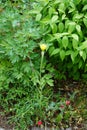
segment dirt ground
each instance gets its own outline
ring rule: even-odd
[[[9,124],[8,121],[7,117],[0,115],[0,127],[5,129],[8,130],[12,130],[13,129],[13,125]]]

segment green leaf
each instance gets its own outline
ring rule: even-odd
[[[87,18],[83,18],[83,21],[86,27],[87,27]]]
[[[54,46],[51,46],[49,49],[49,54],[51,57],[52,52],[55,50]]]
[[[82,50],[87,48],[87,40],[83,42],[82,41],[81,46],[80,45],[78,49],[81,50]]]
[[[61,47],[62,43],[62,39],[60,38],[58,38],[57,41],[58,41],[58,45],[60,45]]]
[[[76,25],[76,29],[78,33],[79,32],[81,31],[81,26],[80,25]]]
[[[29,14],[38,14],[39,12],[39,10],[31,10],[30,9]]]
[[[51,7],[49,9],[49,16],[51,17],[54,12],[55,12],[55,8]]]
[[[58,49],[53,50],[53,53],[52,51],[51,56],[58,54],[60,51],[59,47]]]
[[[61,50],[60,53],[60,57],[62,61],[64,60],[66,53],[64,50]]]
[[[75,59],[78,54],[78,51],[74,51],[76,52],[72,51],[71,54],[71,59],[74,64]]]
[[[64,28],[64,25],[61,21],[58,25],[58,28],[60,33],[63,32]]]
[[[72,33],[75,29],[75,27],[76,23],[74,22],[69,22],[68,25],[69,25],[68,30],[69,33]]]
[[[79,41],[79,36],[77,34],[73,34],[71,35],[75,40]]]
[[[82,57],[85,62],[86,59],[86,52],[84,51],[80,51],[79,53],[81,57]]]
[[[72,39],[72,43],[73,49],[77,49],[78,47],[78,41],[76,39]]]
[[[69,41],[68,42],[68,37],[66,36],[65,35],[62,39],[62,44],[65,49],[67,48]]]
[[[49,79],[46,81],[49,86],[54,86],[53,81],[52,79]]]
[[[79,69],[81,68],[83,64],[82,60],[80,60],[78,65]]]
[[[67,19],[66,14],[63,14],[62,17],[62,21]]]
[[[66,56],[69,55],[71,55],[72,51],[73,50],[69,50],[67,51],[66,52]]]
[[[49,17],[46,17],[42,19],[41,22],[44,26],[45,23],[46,25],[50,23],[50,21]]]
[[[51,24],[54,23],[56,23],[58,19],[58,15],[54,15],[51,20]]]
[[[81,38],[82,37],[83,37],[82,31],[81,30],[81,26],[80,25],[76,25],[76,29],[77,31]]]
[[[42,16],[42,14],[40,13],[36,15],[36,21],[40,21],[40,20]]]
[[[80,51],[79,53],[82,58],[83,52],[84,51]]]
[[[87,9],[87,5],[84,5],[83,9],[82,7],[82,11],[86,11]]]
[[[86,53],[84,52],[82,56],[82,57],[85,63],[86,57]]]
[[[54,24],[51,24],[51,26],[53,34],[57,32],[57,26],[54,22]]]
[[[59,10],[60,13],[64,13],[65,9],[65,6],[63,2],[59,5],[58,11]]]
[[[58,39],[62,37],[67,35],[68,37],[69,33],[65,32],[63,33],[57,33],[53,34],[56,40],[57,39]]]
[[[80,14],[76,13],[73,18],[73,21],[79,20],[83,18],[84,14]]]

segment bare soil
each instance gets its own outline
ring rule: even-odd
[[[14,126],[15,125],[10,124],[8,121],[8,117],[1,115],[0,116],[0,127],[5,129],[8,130],[12,130]],[[1,111],[0,110],[0,112],[1,112]]]

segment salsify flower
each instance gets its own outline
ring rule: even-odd
[[[45,44],[40,44],[40,48],[43,52],[44,51],[47,49],[47,45]]]
[[[42,125],[42,121],[38,121],[38,123],[37,123],[39,126]]]

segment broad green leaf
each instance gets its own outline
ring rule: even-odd
[[[87,40],[83,42],[82,41],[81,46],[80,45],[78,49],[81,50],[82,50],[87,48]]]
[[[83,18],[83,21],[86,27],[87,27],[87,18]]]
[[[67,48],[69,41],[67,36],[64,36],[62,39],[62,44],[65,49]]]
[[[62,40],[63,39],[59,38],[56,40],[58,41],[58,45],[62,46]]]
[[[83,9],[82,7],[82,11],[86,11],[87,9],[87,5],[84,5]]]
[[[77,24],[76,27],[76,29],[78,33],[80,36],[80,37],[84,37],[83,36],[81,29],[81,26]]]
[[[78,65],[79,69],[81,68],[83,64],[82,60],[80,60]]]
[[[57,32],[57,26],[54,22],[54,24],[51,24],[51,26],[53,34]]]
[[[30,9],[29,14],[39,14],[39,10],[31,10]]]
[[[67,51],[66,52],[66,56],[69,55],[71,55],[72,51],[73,50],[69,50]]]
[[[56,23],[58,19],[58,15],[54,15],[51,20],[51,24],[54,23]]]
[[[68,23],[69,29],[68,27],[68,32],[71,33],[75,30],[75,27],[76,23],[74,22],[70,22]]]
[[[53,80],[51,79],[49,79],[46,81],[49,86],[53,86],[54,84],[53,85]]]
[[[64,13],[65,9],[65,6],[63,2],[59,5],[58,11],[59,10],[60,13]]]
[[[63,32],[64,28],[64,26],[63,22],[61,22],[58,24],[58,28],[60,33]]]
[[[54,12],[55,12],[55,8],[51,7],[49,9],[49,16],[51,17]]]
[[[53,50],[53,53],[52,51],[51,56],[58,54],[60,51],[59,47],[58,49]]]
[[[55,39],[57,39],[67,35],[68,37],[69,33],[65,32],[63,33],[55,33],[54,35]]]
[[[74,22],[76,20],[82,19],[84,15],[85,14],[75,14],[73,18]]]
[[[74,51],[76,52],[72,51],[71,54],[71,59],[74,64],[75,59],[78,54],[78,51]]]
[[[63,14],[62,17],[62,21],[66,19],[67,19],[66,14]]]
[[[40,20],[42,16],[42,14],[40,13],[36,15],[36,21],[40,21]]]
[[[82,56],[82,57],[85,63],[86,57],[86,53],[84,52]]]
[[[43,24],[47,24],[45,25],[50,24],[50,19],[47,17],[46,17],[42,19],[41,22]]]
[[[78,47],[78,41],[76,39],[72,39],[72,43],[73,49],[77,49]]]
[[[86,52],[84,51],[80,51],[79,53],[81,57],[82,57],[85,62],[86,59]]]
[[[54,46],[51,46],[49,49],[49,55],[51,56],[53,51],[55,50]]]
[[[79,53],[81,57],[82,57],[82,56],[84,52],[82,51],[79,52]]]
[[[78,41],[79,41],[79,36],[76,34],[74,34],[71,35],[73,38],[74,39]]]
[[[52,34],[48,34],[48,36],[46,40],[48,41],[46,42],[52,42],[56,39],[55,38]]]
[[[76,9],[72,8],[68,10],[70,11],[67,13],[71,13],[75,11],[75,10]]]
[[[76,29],[79,33],[81,30],[81,26],[77,24],[76,27]]]
[[[68,29],[70,21],[71,20],[66,20],[65,23],[65,29]]]
[[[66,53],[64,50],[60,50],[60,57],[62,61],[64,60]]]

